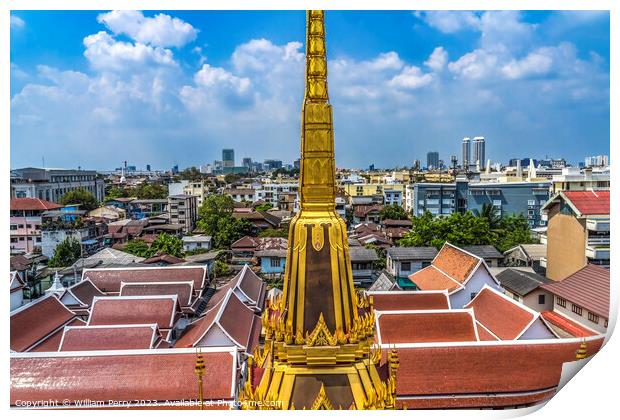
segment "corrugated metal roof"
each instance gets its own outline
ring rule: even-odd
[[[433,247],[394,247],[387,250],[387,254],[394,260],[433,260],[438,253],[437,249]]]

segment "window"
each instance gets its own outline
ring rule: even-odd
[[[515,294],[512,294],[512,296],[513,300],[518,301],[519,301],[519,296]]]
[[[26,224],[26,228],[29,229],[33,228],[32,227],[32,225],[30,224]]]
[[[404,271],[411,271],[411,262],[402,262],[401,265],[401,270]]]
[[[16,243],[18,242],[18,238],[10,238],[10,242],[12,243]]]
[[[281,266],[281,262],[280,258],[276,257],[271,257],[271,267],[279,267]]]
[[[558,297],[557,296],[556,301],[557,305],[561,307],[566,308],[566,300],[562,298]]]
[[[576,314],[581,316],[582,314],[582,308],[574,304],[572,304],[572,312]]]
[[[538,297],[538,301],[539,305],[543,305],[545,304],[545,300],[546,296],[544,294],[540,294]]]
[[[25,228],[24,227],[24,225],[22,224],[18,224],[18,228],[21,229]]]
[[[473,292],[470,294],[470,300],[472,300],[476,297],[477,293]]]
[[[588,320],[596,324],[598,324],[599,320],[599,316],[594,314],[590,312],[588,312]]]
[[[528,200],[528,205],[530,206],[534,206],[536,204],[536,200]]]
[[[608,324],[608,319],[605,319],[604,323],[604,327],[607,328]]]
[[[18,229],[17,225],[13,224],[10,225],[10,230],[16,230]]]

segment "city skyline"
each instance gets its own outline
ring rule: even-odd
[[[287,76],[303,70],[303,33],[298,30],[304,12],[88,12],[13,12],[11,20],[11,167],[39,166],[43,158],[49,167],[115,168],[124,160],[160,168],[196,166],[217,160],[225,147],[258,161],[273,158],[292,163],[298,156],[300,77]],[[330,73],[336,147],[338,166],[364,168],[373,162],[376,167],[411,166],[415,159],[423,160],[429,150],[436,150],[446,163],[452,154],[460,158],[462,137],[485,136],[487,160],[506,163],[510,158],[554,156],[576,163],[590,155],[609,154],[609,13],[586,12],[327,12]],[[117,152],[107,159],[84,145],[84,138]],[[73,24],[53,28],[58,38],[47,36],[58,16]],[[222,29],[234,19],[240,29],[225,36]]]

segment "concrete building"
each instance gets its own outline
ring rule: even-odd
[[[170,215],[170,224],[180,224],[184,226],[183,231],[187,233],[194,230],[197,219],[197,196],[182,194],[168,197],[168,207]]]
[[[104,189],[105,187],[103,179],[98,178],[96,171],[65,169],[60,169],[38,168],[29,167],[27,168],[16,169],[11,171],[11,189],[14,197],[21,198],[35,198],[58,203],[67,192],[77,189],[83,189],[91,193],[100,202],[104,200]]]
[[[427,155],[427,167],[429,170],[434,169],[439,169],[439,153],[437,152],[428,152]]]
[[[388,249],[386,253],[386,268],[387,272],[397,279],[404,279],[416,272],[430,265],[438,252],[436,248],[432,247],[394,247]]]
[[[557,194],[561,191],[576,191],[599,190],[610,190],[610,170],[603,170],[593,171],[592,168],[586,168],[582,170],[578,168],[570,167],[568,168],[563,168],[560,175],[553,175],[552,179],[553,185],[553,193]]]
[[[210,250],[212,247],[212,237],[210,236],[194,235],[196,236],[185,236],[182,238],[184,251],[194,251],[198,249]]]
[[[468,169],[469,165],[471,162],[471,141],[469,137],[465,137],[462,141],[462,168],[467,169]]]
[[[504,252],[504,261],[506,266],[513,267],[531,267],[533,271],[541,275],[545,275],[546,271],[545,267],[541,263],[541,261],[546,260],[547,252],[547,245],[546,244],[521,244]]]
[[[591,156],[585,157],[584,162],[585,166],[588,167],[604,167],[609,166],[609,156],[607,155],[599,155],[595,156]]]
[[[428,211],[435,216],[440,215],[449,215],[455,212],[465,212],[467,209],[467,199],[468,183],[466,179],[458,179],[452,183],[417,183],[413,185],[413,194],[409,194],[411,210],[414,216],[419,216]]]
[[[589,264],[561,281],[540,286],[546,291],[552,293],[555,297],[553,309],[552,323],[554,318],[565,318],[581,326],[599,333],[607,333],[610,304],[610,271],[601,267]]]
[[[374,249],[369,249],[359,246],[349,248],[352,273],[354,285],[358,287],[369,287],[372,283],[374,268],[375,263],[379,260],[377,253]]]
[[[223,167],[226,168],[231,168],[235,166],[235,164],[234,149],[223,149],[222,152],[222,157]]]
[[[41,247],[42,243],[41,233],[42,215],[46,211],[59,209],[63,207],[58,204],[36,198],[12,198],[10,201],[10,250],[12,254],[17,253],[30,253]]]
[[[541,312],[548,311],[553,309],[553,295],[548,291],[541,288],[542,285],[552,283],[552,281],[538,274],[512,268],[508,268],[495,276],[505,290],[504,293],[513,299],[536,311]]]
[[[473,137],[472,147],[473,145],[473,160],[472,164],[477,165],[479,170],[484,170],[486,164],[485,143],[485,138],[481,136]]]
[[[543,211],[548,219],[548,228],[546,236],[543,240],[547,242],[546,277],[553,280],[560,281],[579,270],[588,264],[600,265],[608,268],[610,263],[610,191],[566,191],[558,194],[543,207]]]

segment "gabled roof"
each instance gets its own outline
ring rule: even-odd
[[[497,250],[494,246],[490,245],[473,245],[462,248],[466,251],[478,257],[485,259],[503,259],[504,255]]]
[[[72,266],[80,268],[84,266],[93,267],[97,265],[115,263],[113,264],[124,265],[134,263],[139,263],[145,259],[113,248],[107,247],[86,258],[78,259]],[[126,236],[126,233],[122,234]]]
[[[119,296],[140,296],[175,295],[178,297],[178,301],[181,307],[188,307],[192,305],[195,299],[193,291],[193,282],[189,281],[181,282],[159,282],[155,283],[147,282],[134,282],[128,283],[122,282]]]
[[[71,321],[75,319],[76,315],[60,302],[56,296],[52,295],[48,295],[21,307],[12,312],[10,316],[10,350],[18,352],[23,352],[28,350],[46,339],[55,332]]]
[[[481,290],[464,308],[473,308],[475,314],[477,323],[481,326],[489,333],[497,339],[504,340],[516,340],[539,318],[540,314],[536,312],[505,295],[485,285]]]
[[[497,279],[502,286],[512,291],[521,296],[525,296],[539,287],[544,284],[552,283],[552,281],[541,275],[534,273],[511,268],[507,268],[496,276]]]
[[[365,217],[371,212],[378,212],[382,210],[384,206],[380,205],[376,204],[378,205],[361,205],[355,206],[354,211],[354,216],[359,217]]]
[[[463,285],[453,279],[436,268],[432,264],[408,276],[409,279],[421,290],[427,291],[434,290],[446,290],[451,293],[463,288]]]
[[[22,354],[12,354],[10,362],[10,405],[16,405],[18,401],[47,401],[51,400],[66,401],[71,404],[87,401],[118,401],[135,400],[154,401],[146,406],[159,402],[163,405],[167,401],[180,406],[185,402],[195,400],[197,396],[197,382],[193,367],[196,362],[195,349],[160,349],[156,350],[127,350],[96,352],[77,352]],[[233,347],[216,347],[200,349],[207,368],[204,374],[204,397],[206,401],[230,400],[234,399],[237,377],[237,349]]]
[[[95,296],[104,296],[105,294],[98,289],[89,279],[85,279],[66,289],[64,293],[61,295],[60,300],[67,305],[74,304],[73,300],[77,301],[77,304],[85,308],[90,308],[90,307]]]
[[[387,254],[394,260],[400,261],[401,260],[433,260],[437,256],[438,252],[435,247],[394,247],[387,250]]]
[[[158,253],[158,254],[142,261],[143,264],[151,264],[163,262],[169,264],[179,264],[187,261],[183,259],[172,255],[162,253]]]
[[[373,249],[368,249],[364,247],[349,247],[349,253],[351,262],[374,261],[378,261],[379,259],[377,252]]]
[[[408,343],[468,342],[473,341],[478,341],[478,335],[473,311],[464,309],[454,310],[408,311],[376,311],[378,345],[384,345]]]
[[[88,322],[88,326],[97,325],[118,325],[141,324],[157,324],[160,329],[170,329],[174,327],[180,311],[178,304],[176,295],[170,296],[130,296],[98,297],[94,298]]]
[[[610,271],[597,265],[589,264],[562,281],[544,285],[540,287],[589,311],[605,318],[609,318],[610,298]]]
[[[260,326],[260,318],[236,296],[232,288],[228,288],[222,298],[213,306],[207,311],[203,317],[195,321],[186,328],[183,335],[175,342],[175,347],[195,347],[199,345],[209,345],[209,343],[200,343],[210,331],[217,329],[224,334],[236,345],[250,353],[253,349],[254,345],[258,343],[258,334],[260,334],[260,329],[256,330],[257,322]]]
[[[144,325],[122,325],[88,326],[65,327],[58,351],[78,351],[101,350],[114,350],[147,349],[153,348],[159,339],[159,331],[156,324],[146,324]]]
[[[572,209],[578,217],[589,216],[610,216],[610,191],[591,191],[562,191],[555,196],[546,203],[541,210],[547,210],[560,199],[564,200]]]
[[[153,267],[125,267],[105,268],[85,269],[82,274],[82,279],[89,278],[99,289],[105,293],[120,293],[121,282],[157,282],[186,281],[190,280],[194,282],[194,290],[200,295],[208,278],[207,272],[205,266],[172,266],[164,267],[157,266]]]
[[[11,271],[10,274],[10,292],[12,293],[16,291],[28,288],[27,284],[24,282],[19,272],[15,271]]]
[[[38,211],[44,211],[58,209],[62,208],[63,206],[59,204],[44,200],[36,198],[11,198],[10,203],[10,210],[25,211],[31,210]]]
[[[534,261],[538,261],[542,258],[546,257],[547,253],[547,244],[521,244],[504,252],[505,255],[517,249],[521,250],[525,257]]]
[[[11,270],[22,271],[28,270],[29,266],[31,262],[29,259],[22,255],[15,255],[10,258],[10,266]]]
[[[384,292],[378,291],[369,291],[367,291],[367,296],[372,296],[375,310],[380,311],[415,310],[437,310],[450,309],[450,303],[447,291],[432,291],[428,292],[422,291],[388,291]]]
[[[245,264],[238,274],[231,279],[230,283],[233,289],[240,294],[240,297],[247,305],[262,309],[264,304],[265,284],[259,276],[255,274],[247,264]]]

